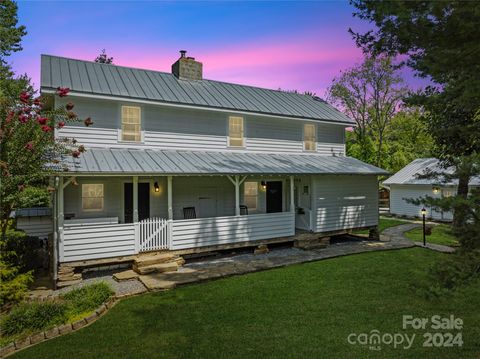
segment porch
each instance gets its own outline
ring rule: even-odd
[[[92,148],[78,159],[67,158],[65,164],[68,170],[55,179],[54,243],[55,257],[61,262],[68,262],[129,256],[146,251],[170,250],[175,251],[232,245],[293,236],[296,228],[317,233],[329,233],[376,225],[378,221],[378,194],[375,176],[386,172],[349,157],[296,154],[284,154],[229,152],[200,152],[186,151],[111,149]]]
[[[165,176],[151,177],[143,176],[121,177],[75,177],[60,179],[63,190],[58,197],[60,216],[58,250],[61,263],[107,258],[132,256],[142,252],[167,250],[172,251],[185,251],[209,247],[236,246],[242,243],[251,243],[268,239],[289,237],[295,235],[295,181],[293,176],[262,177],[261,176]],[[85,199],[81,192],[91,185],[102,186],[103,190],[97,189],[101,195],[102,211],[90,211],[88,200],[95,203],[96,199]]]

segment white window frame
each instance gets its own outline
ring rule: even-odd
[[[259,206],[259,189],[258,182],[256,181],[245,181],[244,184],[244,205],[246,205],[249,211],[257,211]],[[255,194],[247,194],[247,184],[253,184],[252,188],[250,189],[255,189]],[[254,198],[255,200],[255,207],[249,206],[247,203],[247,198]]]
[[[318,151],[317,150],[317,128],[316,124],[308,123],[304,123],[303,126],[303,151],[312,152]],[[306,137],[306,128],[309,127],[313,127],[313,149],[307,149],[307,145],[306,147],[307,142],[312,142],[312,140],[311,139],[307,140]]]
[[[227,147],[236,148],[245,148],[245,118],[242,116],[229,116],[227,122],[227,134],[228,132],[227,141]],[[232,145],[231,142],[232,137],[231,136],[230,125],[230,121],[233,119],[241,119],[242,126],[241,139],[241,145]],[[237,139],[239,138],[234,138]]]
[[[142,143],[144,140],[144,133],[142,130],[142,109],[140,106],[122,105],[120,107],[120,121],[119,140],[120,142],[135,143]],[[138,132],[139,138],[138,140],[130,140],[124,139],[124,125],[138,125],[136,124],[127,124],[129,123],[124,124],[124,108],[131,108],[138,109],[139,119],[138,117],[139,122],[138,124],[139,128]]]
[[[100,212],[104,210],[104,199],[105,195],[104,188],[104,184],[98,183],[88,183],[86,184],[82,184],[81,190],[81,201],[82,211],[85,212]],[[85,208],[84,202],[84,198],[101,198],[101,207],[99,208]],[[86,191],[86,186],[100,186],[101,190],[101,196],[85,196],[84,194],[87,190]]]

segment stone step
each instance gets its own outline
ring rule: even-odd
[[[150,254],[140,255],[135,258],[134,264],[138,267],[150,266],[150,265],[162,263],[171,262],[180,258],[178,255],[170,253],[153,253],[155,254]]]
[[[148,290],[165,290],[172,289],[175,287],[176,283],[173,281],[166,280],[163,275],[156,273],[151,274],[143,275],[139,276],[139,280],[143,283]]]
[[[61,281],[58,281],[57,284],[57,288],[61,288],[69,286],[83,282],[82,281],[82,279],[78,279],[80,280]]]
[[[133,270],[141,275],[150,273],[155,272],[161,273],[168,272],[172,272],[177,271],[179,266],[177,262],[170,262],[166,263],[160,263],[152,264],[148,266],[144,266],[138,267],[135,263],[133,266]]]
[[[82,279],[82,273],[60,274],[59,272],[58,279],[60,281],[66,281],[77,280]]]
[[[126,270],[121,272],[115,273],[113,274],[113,278],[117,281],[125,281],[138,278],[139,274],[132,270]]]

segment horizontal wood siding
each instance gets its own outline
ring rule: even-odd
[[[53,222],[51,217],[18,217],[17,220],[17,229],[22,230],[30,236],[42,237],[46,237],[53,232]]]
[[[116,224],[114,225],[101,225],[64,227],[63,236],[63,249],[61,257],[61,262],[105,258],[130,255],[135,254],[135,245],[134,224]]]
[[[99,147],[97,146],[110,147],[123,147],[123,145],[119,145],[118,140],[118,130],[109,128],[90,127],[70,126],[64,126],[61,130],[57,130],[57,136],[60,137],[74,138],[81,144],[85,145],[86,147],[90,146]]]
[[[188,220],[174,220],[172,226],[172,250],[200,247],[214,245],[245,242],[272,238],[290,236],[294,235],[294,214],[289,212],[282,213],[260,214],[255,215],[208,218]]]
[[[325,232],[377,225],[378,223],[378,185],[376,176],[357,176],[327,175],[325,176],[315,176],[313,181],[314,185],[313,192],[315,206],[313,215],[314,227],[315,232]]]
[[[441,198],[441,192],[433,193],[432,185],[390,185],[390,213],[397,215],[412,217],[421,217],[421,209],[425,206],[421,205],[417,205],[407,202],[406,199],[419,199],[428,196],[436,198]],[[426,206],[427,212],[427,217],[440,220],[452,220],[453,216],[451,212],[446,212],[436,211]]]
[[[218,150],[225,149],[227,141],[226,136],[203,135],[195,134],[187,134],[168,132],[159,132],[147,131],[145,134],[145,146],[149,148],[158,148],[179,150]]]
[[[74,137],[78,142],[87,146],[119,148],[168,149],[178,149],[212,151],[227,150],[227,124],[229,113],[175,108],[91,99],[79,98],[65,100],[57,98],[58,105],[63,105],[70,101],[75,101],[75,112],[82,118],[91,117],[94,122],[93,126],[87,128],[81,122],[70,125],[56,131],[57,136]],[[250,115],[244,115],[245,121],[245,147],[239,150],[257,152],[303,152],[303,125],[307,121]],[[317,125],[317,152],[322,155],[345,154],[344,141],[345,125],[341,125],[308,121]],[[138,144],[118,141],[121,124],[121,105],[132,105],[141,107],[141,126],[143,133],[143,142]]]

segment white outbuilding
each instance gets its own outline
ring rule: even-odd
[[[417,205],[407,202],[407,199],[417,199],[428,196],[440,198],[452,196],[456,194],[458,181],[452,181],[445,183],[436,179],[432,179],[418,178],[418,175],[424,174],[427,171],[450,172],[451,169],[444,170],[439,168],[439,160],[435,158],[421,158],[413,161],[395,174],[383,182],[383,185],[389,187],[390,191],[390,213],[398,216],[417,217],[421,217],[421,210],[424,205]],[[427,210],[427,217],[433,219],[443,221],[450,221],[454,218],[452,212],[437,211],[431,208],[425,207]],[[470,188],[480,186],[480,177],[473,177],[470,182]]]

